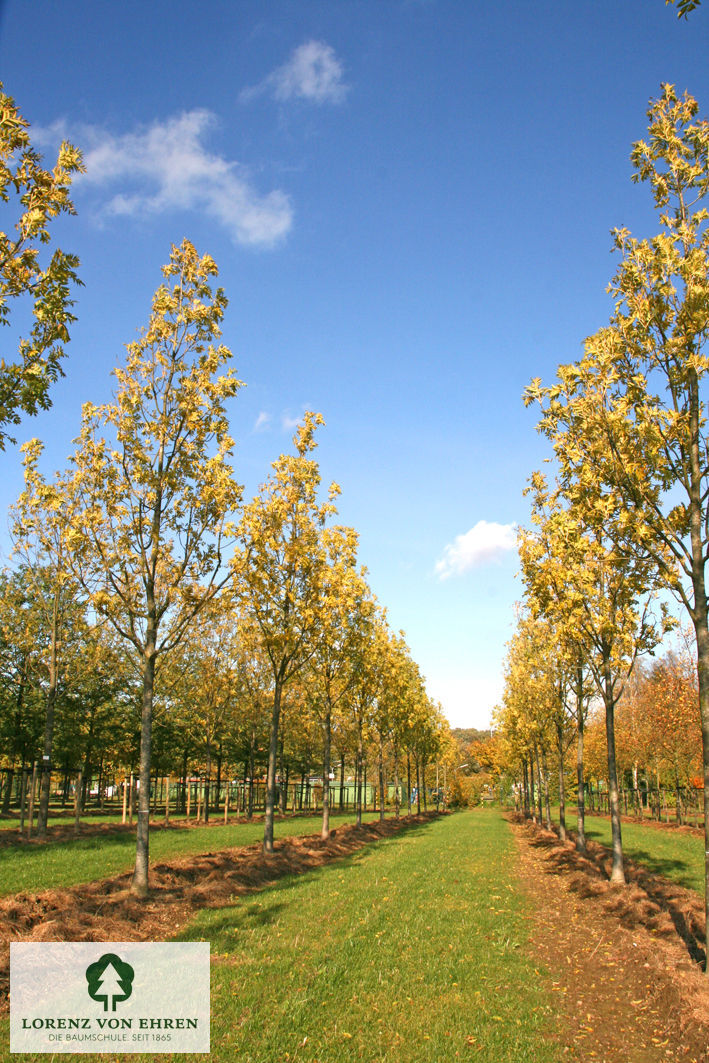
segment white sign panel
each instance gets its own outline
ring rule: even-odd
[[[12,943],[10,947],[10,1052],[92,1053],[208,1053],[210,1048],[210,943],[81,943]]]

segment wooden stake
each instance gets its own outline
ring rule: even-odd
[[[230,791],[228,781],[227,783],[225,796],[224,815],[224,822],[226,826],[228,820],[229,806],[229,801]]]
[[[127,820],[127,810],[128,796],[129,782],[128,777],[124,778],[123,791],[122,818],[122,824],[125,825]]]
[[[129,824],[132,825],[134,816],[134,800],[135,794],[134,775],[131,771],[129,779]]]
[[[166,777],[166,785],[165,808],[165,824],[169,824],[169,808],[170,790],[171,776]]]

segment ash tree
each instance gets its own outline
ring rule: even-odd
[[[44,169],[40,156],[32,146],[28,123],[21,115],[12,97],[4,93],[0,82],[0,202],[4,203],[3,215],[17,214],[11,231],[0,231],[0,327],[11,328],[13,314],[28,310],[32,321],[28,334],[17,341],[17,354],[6,354],[3,342],[0,348],[0,450],[8,442],[15,442],[10,434],[11,427],[20,423],[22,413],[32,415],[50,406],[49,387],[62,374],[61,363],[69,336],[68,327],[75,318],[72,313],[72,287],[78,284],[78,257],[56,248],[48,261],[42,251],[51,242],[50,225],[60,214],[75,214],[69,193],[73,174],[83,170],[80,152],[68,142],[63,142],[52,170]]]
[[[663,85],[659,99],[650,102],[648,139],[636,142],[631,153],[635,182],[649,182],[661,227],[652,239],[635,239],[626,228],[615,230],[615,244],[622,257],[609,289],[616,303],[608,326],[586,340],[583,358],[578,363],[560,367],[558,383],[545,389],[535,380],[526,395],[542,405],[541,429],[552,439],[570,489],[584,492],[587,475],[622,499],[623,510],[614,526],[620,550],[639,557],[652,557],[662,572],[666,586],[678,596],[691,618],[697,641],[697,669],[703,744],[707,917],[709,912],[709,592],[706,569],[709,556],[709,437],[707,433],[707,390],[709,322],[709,123],[698,116],[698,104],[688,93],[679,96],[672,85]]]
[[[185,638],[195,617],[227,584],[231,570],[223,565],[222,551],[241,493],[228,460],[232,449],[225,404],[241,387],[232,370],[225,368],[232,354],[224,345],[216,345],[226,304],[224,292],[211,286],[218,269],[209,255],[200,257],[188,240],[173,248],[163,282],[154,295],[149,323],[138,340],[127,345],[127,365],[115,370],[118,386],[114,402],[99,406],[88,403],[83,407],[81,432],[73,458],[71,543],[75,568],[95,611],[106,617],[134,652],[142,684],[138,819],[133,893],[144,898],[148,892],[149,812],[152,722],[156,678],[161,660]]]
[[[235,590],[245,616],[252,620],[260,633],[260,645],[269,662],[273,679],[263,847],[264,853],[272,853],[278,747],[284,691],[315,653],[321,638],[322,618],[329,610],[326,574],[328,561],[325,533],[328,518],[336,512],[334,502],[339,490],[336,484],[331,484],[326,501],[318,499],[321,480],[318,464],[311,455],[317,445],[314,437],[316,428],[325,423],[321,415],[307,412],[294,438],[295,454],[282,455],[272,464],[273,472],[256,497],[244,509],[238,532],[239,549],[234,557]]]

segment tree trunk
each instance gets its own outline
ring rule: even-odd
[[[537,785],[537,805],[535,809],[535,819],[541,827],[542,822],[542,803],[543,799],[542,795],[543,791],[539,751],[539,750],[536,744],[534,746],[534,753],[536,765],[536,769],[537,777],[536,781]],[[538,808],[538,814],[537,816],[536,808]]]
[[[567,837],[565,817],[565,795],[564,762],[563,727],[561,723],[557,721],[556,728],[559,758],[558,774],[559,778],[559,834],[561,842],[565,842]]]
[[[400,784],[398,762],[398,746],[396,740],[394,743],[394,778],[395,800],[395,818],[400,819]]]
[[[76,776],[75,802],[74,813],[74,833],[78,835],[80,832],[80,820],[82,808],[81,796],[82,780],[82,770],[79,769]]]
[[[697,644],[697,666],[702,736],[703,776],[704,844],[705,852],[705,914],[706,926],[705,949],[705,971],[709,975],[709,624],[707,620],[707,601],[702,579],[695,579],[695,608],[693,617]]]
[[[355,796],[356,806],[356,825],[361,828],[362,822],[362,780],[363,758],[363,739],[361,722],[358,722],[358,738],[357,755],[356,778],[356,792]]]
[[[37,774],[37,763],[33,761],[33,766],[29,799],[28,822],[27,838],[31,837],[33,827],[34,811],[35,798]]]
[[[212,764],[211,755],[212,751],[211,744],[211,736],[207,738],[206,760],[205,783],[204,793],[203,814],[203,821],[206,825],[209,819],[209,815],[211,794],[211,774]]]
[[[222,742],[220,741],[218,749],[216,782],[214,802],[214,811],[218,813],[220,805],[221,786],[222,776]]]
[[[51,757],[52,751],[56,700],[57,680],[57,625],[55,616],[51,636],[49,670],[49,683],[47,692],[44,741],[41,771],[40,797],[37,824],[37,835],[40,840],[46,840],[51,783]],[[55,613],[57,603],[55,594]]]
[[[271,726],[265,804],[263,852],[269,854],[274,852],[274,816],[276,796],[276,772],[282,692],[282,679],[278,675],[275,682]]]
[[[328,699],[324,722],[323,772],[322,801],[322,824],[321,837],[326,840],[330,835],[330,782],[331,760],[331,707]]]
[[[587,848],[585,830],[585,791],[584,768],[584,724],[583,713],[579,712],[577,719],[577,826],[575,847],[577,851],[585,853]]]
[[[130,892],[141,898],[147,898],[149,890],[149,839],[152,719],[155,669],[155,646],[156,632],[154,624],[150,624],[143,661],[143,693],[141,717],[141,731],[139,773],[138,818],[136,834],[136,851],[135,866]]]
[[[248,800],[248,808],[247,815],[248,819],[252,819],[254,808],[254,782],[255,760],[256,729],[255,724],[252,724],[249,751],[249,777]]]
[[[543,776],[544,799],[545,815],[545,823],[547,831],[552,831],[553,827],[552,825],[550,804],[549,781],[549,773],[545,747],[541,746],[541,756]]]
[[[379,749],[379,758],[378,762],[379,776],[379,785],[380,821],[385,818],[384,807],[384,762],[383,739],[380,734]]]
[[[607,660],[604,665],[604,694],[609,784],[609,807],[611,822],[612,844],[612,867],[610,879],[613,883],[625,884],[623,861],[620,810],[619,802],[617,772],[615,742],[614,713],[615,702],[613,696],[610,671],[610,664]]]

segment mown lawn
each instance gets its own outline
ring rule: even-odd
[[[132,869],[135,857],[135,829],[111,836],[95,836],[36,844],[17,843],[0,849],[0,897],[27,890],[37,892],[102,879]],[[150,845],[151,863],[186,855],[253,844],[263,838],[263,820],[250,822],[192,828],[172,825],[168,830],[157,826],[151,828]],[[275,821],[275,838],[314,833],[320,830],[321,816],[291,817]],[[354,813],[333,817],[333,824],[354,822]],[[363,819],[378,818],[378,813],[368,812]]]
[[[621,830],[624,853],[634,861],[676,882],[682,886],[704,894],[704,851],[703,838],[699,835],[658,828],[646,824],[623,821]],[[587,837],[610,847],[611,843],[610,818],[593,815],[586,817],[585,827]],[[567,813],[567,826],[575,830],[577,822],[576,815]],[[558,813],[554,821],[558,824]]]
[[[353,856],[301,876],[291,876],[224,909],[203,911],[176,939],[211,941],[211,1060],[242,1063],[442,1063],[467,1058],[486,1063],[560,1063],[566,1057],[554,1038],[554,1009],[548,975],[536,969],[527,949],[530,927],[528,903],[519,890],[515,870],[516,851],[510,831],[498,810],[479,810],[443,817],[367,846]],[[145,1054],[129,1058],[189,1060],[194,1056]],[[85,1055],[87,1063],[128,1057]],[[0,1023],[0,1036],[8,1046],[9,1021]],[[48,1056],[28,1054],[21,1058],[40,1062]]]
[[[450,815],[370,846],[350,858],[300,877],[291,877],[226,909],[205,911],[179,935],[180,940],[210,940],[212,951],[212,1059],[245,1063],[437,1063],[466,1057],[491,1063],[549,1062],[561,1059],[561,1051],[550,1036],[552,1012],[548,982],[535,968],[527,952],[526,902],[517,889],[514,841],[498,811],[478,811]]]

